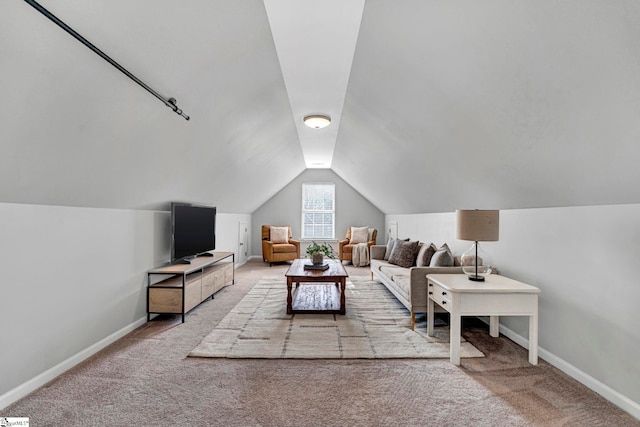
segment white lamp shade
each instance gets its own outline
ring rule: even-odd
[[[460,240],[475,241],[499,241],[499,210],[457,210],[457,237]]]

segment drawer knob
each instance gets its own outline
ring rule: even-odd
[[[434,293],[431,291],[429,291],[428,294],[431,295]]]
[[[442,295],[446,295],[448,294],[444,291],[443,290]]]
[[[428,284],[429,287],[433,287],[433,284],[431,283]]]
[[[442,301],[442,303],[443,305],[447,303],[447,301]]]

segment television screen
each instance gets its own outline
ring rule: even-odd
[[[171,217],[172,238],[171,241],[171,258],[172,262],[193,257],[215,249],[215,227],[216,207],[172,202]]]

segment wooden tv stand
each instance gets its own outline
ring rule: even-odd
[[[185,319],[185,314],[211,296],[212,300],[215,293],[222,288],[228,285],[234,284],[234,274],[235,254],[231,252],[214,252],[212,256],[205,256],[192,259],[190,264],[171,264],[156,268],[148,271],[147,302],[147,321],[151,319],[151,314],[181,314],[183,324]],[[152,284],[152,276],[168,275],[172,276]]]

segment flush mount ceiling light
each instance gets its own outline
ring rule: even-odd
[[[311,128],[316,129],[320,129],[328,126],[331,122],[330,117],[325,115],[311,115],[304,117],[303,121],[305,125]]]

